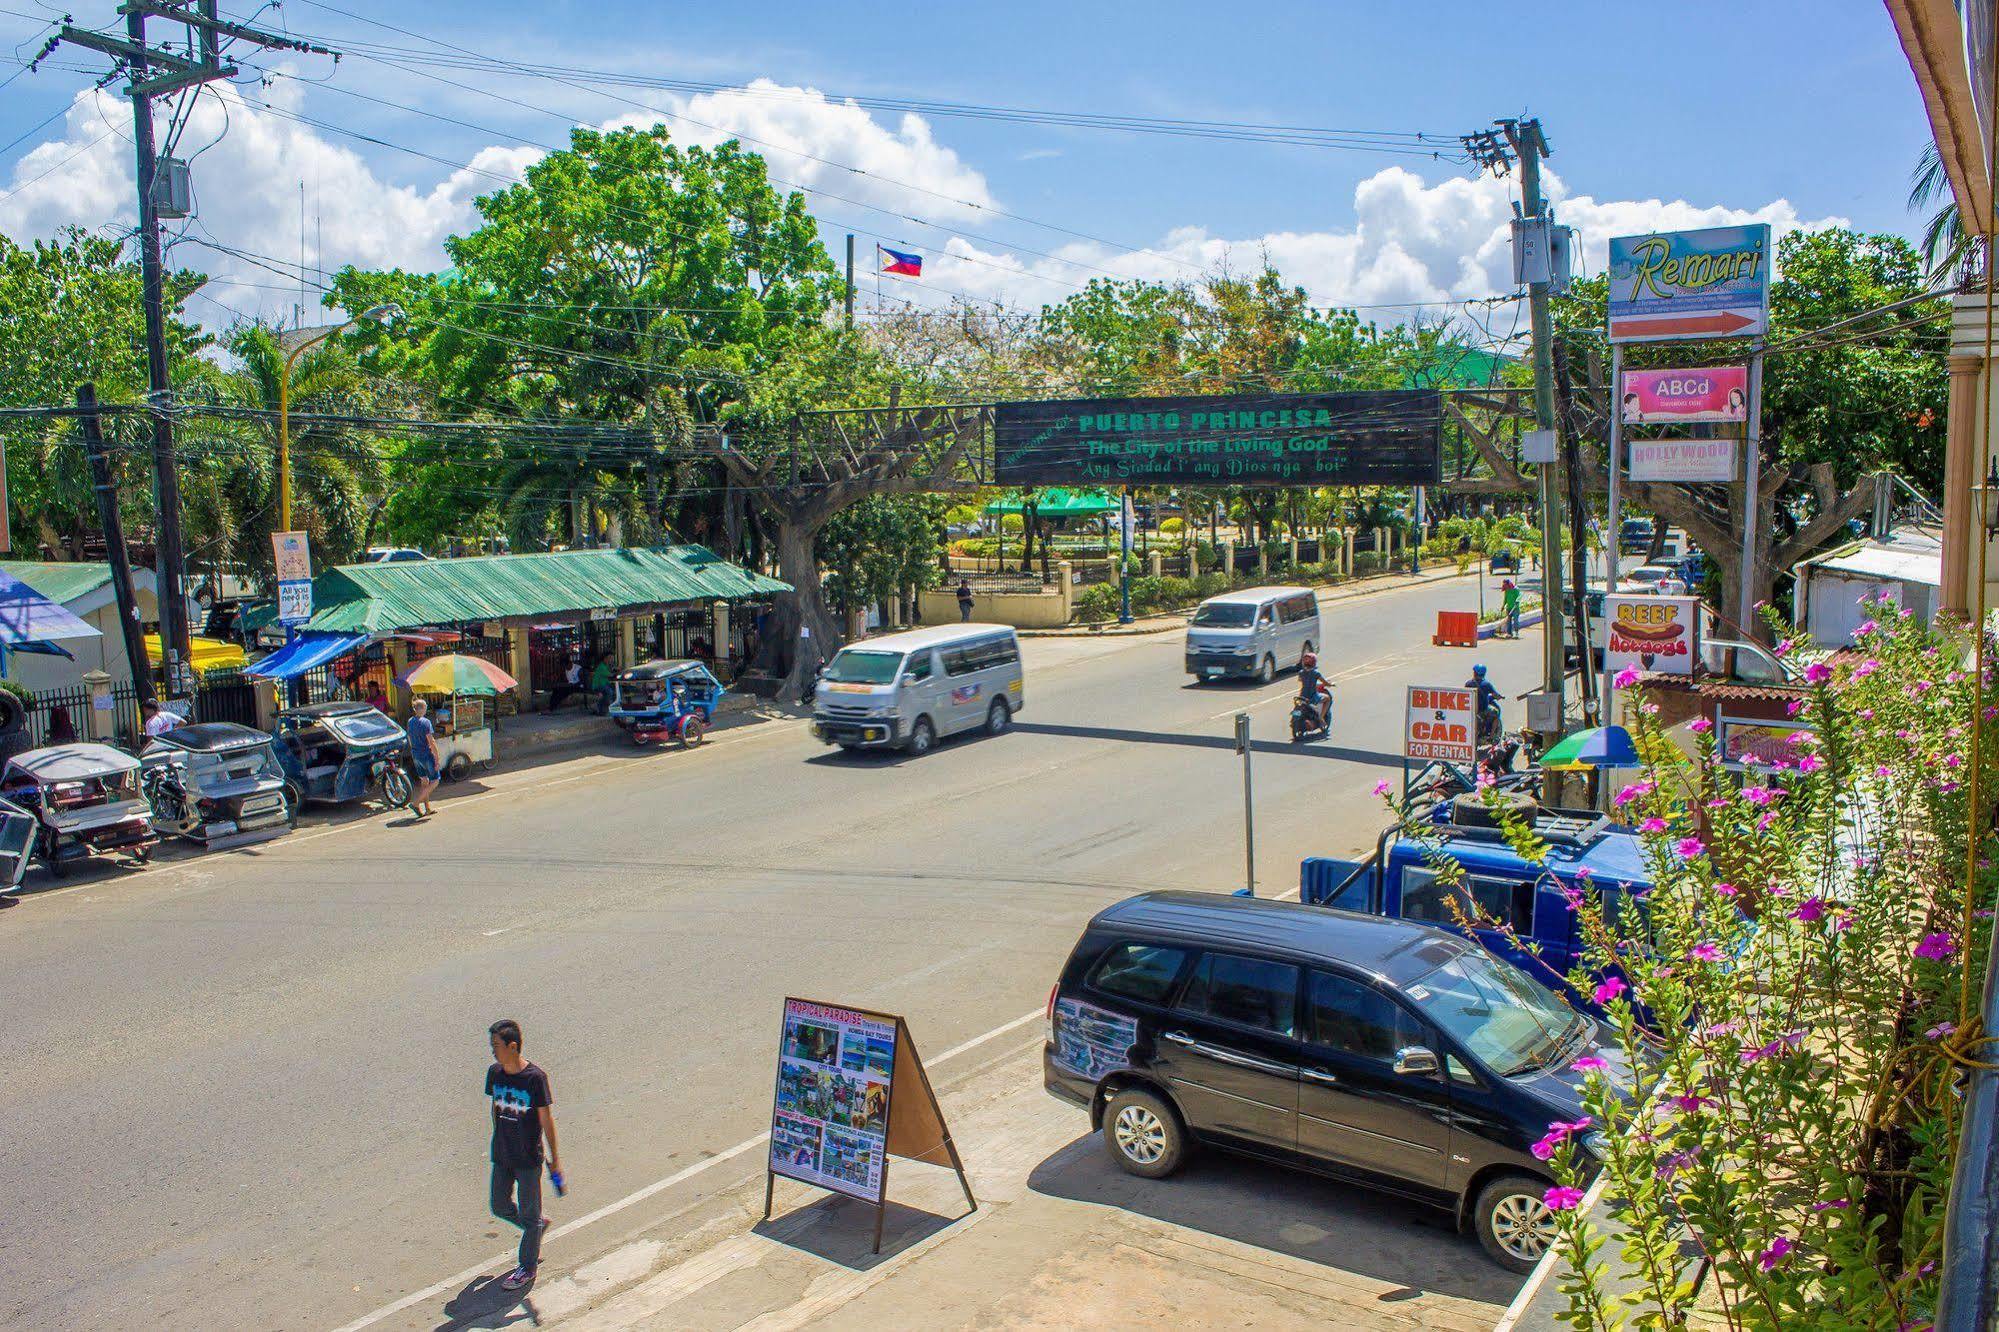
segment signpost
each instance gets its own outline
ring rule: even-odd
[[[311,565],[308,533],[287,531],[272,533],[278,590],[278,618],[281,623],[291,626],[309,619],[313,611]]]
[[[1685,483],[1717,482],[1726,483],[1735,478],[1739,440],[1728,439],[1674,439],[1632,440],[1629,445],[1629,475],[1631,480]]]
[[[1255,897],[1255,888],[1252,776],[1251,765],[1253,748],[1250,729],[1251,718],[1247,712],[1238,712],[1234,718],[1235,749],[1243,758],[1246,869],[1246,885],[1239,895]]]
[[[1695,339],[1762,338],[1768,326],[1771,232],[1766,224],[1611,238],[1609,245],[1608,325],[1611,342],[1642,342]]]
[[[1698,650],[1698,597],[1645,595],[1606,596],[1606,669],[1615,672],[1630,667],[1661,674],[1691,675]]]
[[[873,1252],[880,1253],[890,1155],[950,1166],[957,1174],[971,1210],[978,1205],[905,1021],[899,1016],[787,998],[784,1002],[766,1184],[765,1220],[771,1215],[775,1178],[781,1176],[864,1201],[877,1208]]]
[[[1064,484],[1294,486],[1355,485],[1433,485],[1441,483],[1442,397],[1435,389],[1360,392],[1033,401],[998,404],[995,417],[996,480],[1003,485]]]

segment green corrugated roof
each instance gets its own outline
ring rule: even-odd
[[[1078,490],[1056,487],[1040,492],[1036,500],[1036,515],[1045,519],[1095,515],[1120,510],[1122,501],[1100,490]],[[988,514],[1020,514],[1024,512],[1026,501],[1022,494],[1014,492],[986,505],[984,511]]]
[[[59,604],[66,603],[102,587],[111,580],[111,570],[108,563],[79,562],[0,561],[0,569],[29,586],[35,591]]]
[[[340,566],[314,580],[315,613],[305,628],[337,632],[377,632],[516,617],[558,616],[598,609],[747,597],[792,591],[791,586],[736,566],[698,544],[661,547],[583,550]]]

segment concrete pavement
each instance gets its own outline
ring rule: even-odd
[[[94,1328],[145,1319],[222,1327],[330,1328],[356,1321],[494,1257],[504,1240],[484,1216],[484,1026],[503,1014],[524,1021],[530,1055],[550,1069],[573,1188],[558,1208],[551,1267],[609,1253],[756,1176],[779,1000],[799,992],[908,1014],[922,1047],[954,1077],[1035,1015],[1082,922],[1105,903],[1152,886],[1232,889],[1241,883],[1240,765],[1230,749],[1230,716],[1247,708],[1257,729],[1258,854],[1264,892],[1292,888],[1300,855],[1360,849],[1381,824],[1368,786],[1396,772],[1402,685],[1461,681],[1474,654],[1428,646],[1437,608],[1468,609],[1473,588],[1453,582],[1329,605],[1325,664],[1341,685],[1334,739],[1296,749],[1281,737],[1291,685],[1192,687],[1173,636],[1029,643],[1027,707],[1012,735],[951,743],[923,759],[843,756],[814,744],[795,721],[740,728],[695,751],[583,757],[537,773],[503,773],[453,790],[432,822],[374,818],[315,828],[263,846],[138,873],[115,870],[0,908],[0,998],[10,1016],[9,1076],[0,1086],[0,1212],[33,1221],[0,1228],[0,1324]],[[1534,642],[1480,648],[1511,693],[1529,684]],[[379,1325],[435,1325],[464,1284],[406,1305]],[[1418,1223],[1392,1208],[1374,1217],[1392,1241]],[[1446,1235],[1458,1268],[1483,1263],[1473,1243]]]

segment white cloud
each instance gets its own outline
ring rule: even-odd
[[[981,211],[997,205],[984,175],[934,138],[929,122],[910,114],[887,124],[852,103],[758,79],[742,88],[674,100],[671,116],[635,113],[608,126],[665,122],[681,142],[713,143],[734,135],[769,156],[773,177],[842,199],[814,198],[832,244],[857,224],[920,246],[928,260],[922,281],[893,287],[934,304],[951,292],[1028,307],[1060,298],[1104,274],[1179,282],[1219,268],[1252,272],[1267,260],[1318,303],[1373,306],[1382,320],[1401,318],[1412,303],[1460,300],[1510,292],[1508,228],[1512,182],[1480,175],[1429,182],[1402,166],[1383,169],[1356,185],[1349,228],[1223,236],[1195,226],[1169,230],[1145,251],[1129,252],[1088,241],[1050,242],[1046,233],[1015,232],[1041,255],[919,227],[901,215],[916,215],[983,234],[1001,224]],[[182,154],[193,154],[198,220],[190,235],[294,263],[300,253],[299,182],[306,188],[306,264],[330,272],[346,264],[433,269],[444,266],[443,239],[474,224],[473,198],[518,178],[540,149],[493,146],[423,187],[387,182],[357,153],[282,113],[302,110],[308,86],[282,79],[264,94],[278,111],[252,106],[231,85],[211,85],[181,138]],[[0,229],[16,237],[46,236],[64,223],[130,225],[134,210],[127,106],[113,94],[85,92],[69,108],[62,133],[17,161],[0,208]],[[1573,193],[1551,174],[1547,180],[1561,220],[1580,228],[1584,271],[1602,271],[1609,236],[1643,230],[1764,221],[1778,232],[1839,222],[1837,218],[1805,220],[1782,198],[1749,210],[1663,200],[1604,200]],[[287,314],[295,294],[282,276],[190,244],[176,261],[218,277],[207,295],[239,313]],[[199,301],[190,312],[217,324],[229,316]]]

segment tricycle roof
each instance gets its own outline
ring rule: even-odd
[[[151,743],[193,752],[214,753],[267,745],[272,740],[268,734],[236,723],[216,722],[184,725],[152,738]]]
[[[31,750],[14,756],[8,762],[9,769],[16,769],[40,783],[76,781],[133,771],[140,766],[139,760],[120,750],[100,743],[81,742]]]
[[[636,665],[621,672],[617,679],[635,681],[653,679],[668,679],[691,674],[708,674],[707,663],[696,659],[676,659],[670,660],[656,659]]]
[[[316,720],[379,711],[369,704],[355,701],[337,701],[307,704],[282,710],[276,715],[281,718]]]

